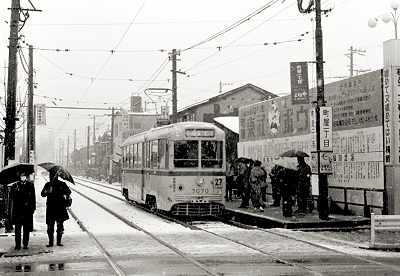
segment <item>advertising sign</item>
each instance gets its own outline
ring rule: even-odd
[[[46,125],[46,106],[43,104],[37,104],[35,105],[36,113],[36,125]]]
[[[332,166],[332,152],[320,152],[320,173],[325,174],[332,174],[333,171]]]
[[[317,151],[317,140],[316,123],[316,109],[312,107],[311,109],[310,107],[310,123],[311,141],[311,151]]]
[[[391,67],[383,69],[383,125],[384,133],[383,131],[384,139],[384,160],[385,164],[393,164],[392,144],[393,140],[392,135],[393,135],[392,130],[392,122],[393,112],[392,108],[393,102],[393,94],[391,76]]]
[[[393,111],[394,111],[393,116],[394,116],[393,120],[394,130],[394,152],[395,156],[394,157],[394,161],[396,164],[400,164],[400,67],[392,67],[393,89],[393,98],[394,96],[393,102],[395,107]]]
[[[290,65],[291,87],[292,104],[302,104],[309,103],[309,97],[308,74],[308,66],[307,62],[291,62]]]
[[[332,136],[332,107],[320,107],[320,150],[323,151],[332,151],[333,147]]]

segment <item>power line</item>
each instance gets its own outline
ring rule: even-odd
[[[113,53],[111,53],[107,58],[103,64],[100,68],[95,75],[95,77],[90,81],[89,85],[83,93],[83,95],[79,98],[84,98],[88,92],[89,90],[93,85],[96,80],[103,71],[111,59],[113,55]],[[114,48],[114,50],[118,48],[124,39],[128,32],[131,27],[142,10],[143,9],[146,2],[146,0],[144,0],[142,4],[137,11],[132,20],[124,32],[121,38],[117,43]]]
[[[247,22],[257,15],[261,13],[265,10],[269,8],[277,2],[280,0],[271,0],[266,4],[251,13],[238,21],[218,32],[205,39],[190,46],[182,50],[182,51],[186,51],[194,48],[211,41],[220,36],[221,36],[234,29],[246,22]]]
[[[233,44],[247,35],[273,19],[273,18],[277,16],[295,4],[293,2],[292,4],[285,7],[269,17],[268,18],[264,20],[259,24],[247,31],[243,34],[231,41],[224,46],[221,46],[217,47],[217,51],[204,58],[195,64],[185,71],[189,71],[203,63],[207,60],[215,56],[219,53],[220,53],[222,49],[229,47],[232,47]]]
[[[81,79],[89,80],[93,80],[95,79],[99,81],[118,81],[137,82],[144,82],[152,80],[150,79],[138,79],[127,77],[117,77],[113,78],[109,77],[97,78],[94,76],[89,76],[76,73],[65,70],[64,68],[39,52],[39,55],[43,58],[50,64],[56,68],[65,75],[72,77],[75,77]],[[164,81],[168,81],[168,79],[157,79],[153,81],[158,81],[162,82]]]

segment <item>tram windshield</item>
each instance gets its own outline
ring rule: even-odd
[[[214,141],[201,141],[201,160],[202,168],[222,168],[223,162],[223,145],[222,141],[216,141],[212,140]]]
[[[223,142],[214,140],[204,141],[204,140],[199,143],[199,141],[190,140],[188,141],[174,141],[174,164],[175,168],[195,168],[199,167],[199,146],[200,144],[201,158],[201,168],[222,168],[223,164]]]
[[[198,167],[198,161],[199,163],[198,156],[198,141],[175,141],[174,144],[174,166],[177,168],[189,168]]]

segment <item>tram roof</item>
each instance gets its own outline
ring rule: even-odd
[[[215,134],[213,138],[217,138],[224,139],[225,135],[224,131],[219,128],[215,125],[210,123],[202,122],[180,122],[178,123],[172,124],[150,129],[150,130],[128,137],[122,144],[121,146],[124,146],[139,142],[142,142],[148,140],[167,138],[180,139],[185,138],[185,131],[188,129],[210,129],[214,130],[214,134]]]

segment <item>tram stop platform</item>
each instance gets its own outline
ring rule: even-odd
[[[370,219],[362,216],[348,215],[330,214],[328,220],[320,220],[317,209],[314,209],[312,213],[308,213],[303,215],[298,215],[294,212],[292,217],[284,217],[282,214],[282,207],[276,207],[268,206],[264,208],[264,211],[255,210],[251,206],[248,208],[239,208],[241,201],[240,199],[235,199],[232,201],[227,201],[225,204],[224,218],[241,223],[256,226],[262,228],[282,228],[304,230],[310,229],[311,230],[340,230],[369,227]],[[297,210],[294,206],[293,211]]]

